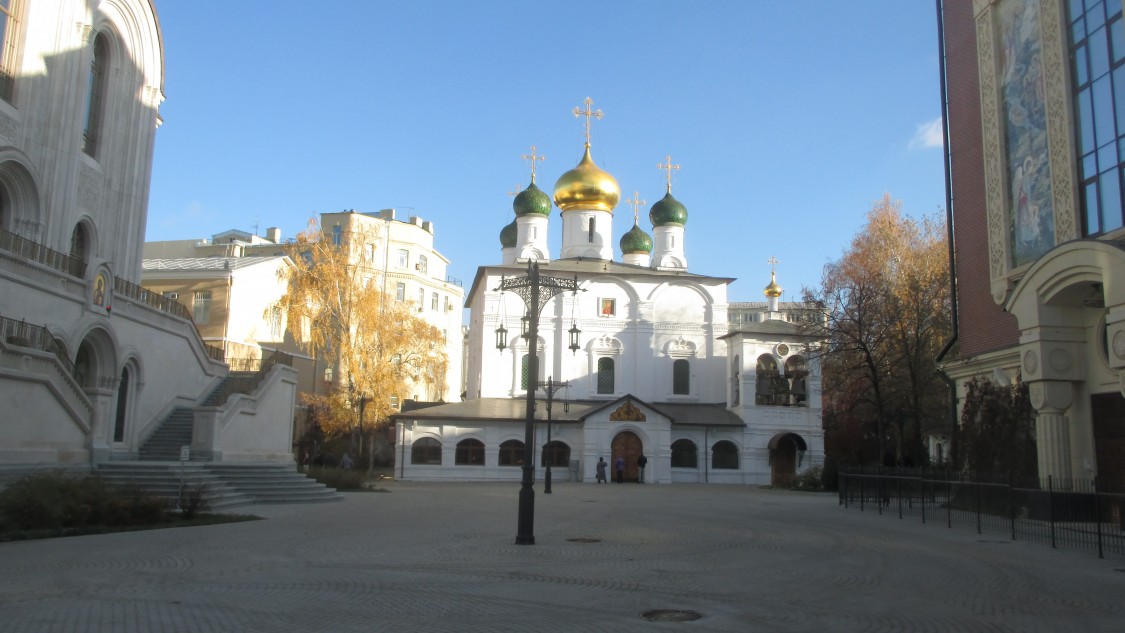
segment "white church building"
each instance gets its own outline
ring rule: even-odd
[[[534,434],[536,476],[542,478],[544,465],[553,465],[553,479],[593,482],[599,458],[612,465],[618,456],[626,462],[625,481],[638,481],[637,459],[646,456],[645,483],[701,483],[780,484],[824,460],[819,368],[808,353],[814,344],[778,305],[781,289],[773,279],[765,290],[768,301],[767,318],[732,329],[728,323],[728,285],[735,279],[689,273],[685,246],[688,209],[671,194],[671,159],[663,167],[668,173],[666,195],[650,207],[651,236],[638,225],[639,200],[634,199],[633,225],[622,234],[614,231],[614,211],[621,197],[617,181],[593,162],[587,126],[587,142],[579,164],[557,179],[551,197],[536,186],[534,151],[530,185],[514,198],[515,220],[501,231],[501,263],[480,267],[465,300],[472,313],[467,335],[465,400],[450,404],[410,403],[396,416],[396,477],[409,480],[520,480],[523,465],[528,389],[537,389]],[[529,274],[529,262],[536,263],[543,287],[554,281],[579,289],[562,291],[546,301],[538,317],[538,385],[528,385],[529,342],[520,334],[527,309],[520,295],[499,289],[507,281]],[[560,209],[562,238],[559,254],[549,252],[552,208]]]

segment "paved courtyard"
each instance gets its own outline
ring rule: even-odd
[[[835,495],[790,493],[737,486],[556,484],[552,496],[536,492],[536,546],[515,546],[518,484],[390,482],[387,494],[355,493],[339,504],[256,506],[248,510],[266,521],[0,544],[0,632],[109,631],[258,632],[443,631],[520,632],[728,631],[733,632],[948,631],[1125,631],[1125,561],[1102,560],[1084,551],[1063,551],[838,508]],[[650,621],[641,614],[659,609],[700,613],[696,621]]]

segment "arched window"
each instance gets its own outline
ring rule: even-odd
[[[794,355],[785,360],[785,375],[791,404],[803,406],[807,397],[807,388],[806,381],[808,374],[807,364],[805,358],[799,355]]]
[[[428,261],[427,256],[423,254],[419,254],[416,266],[416,271],[423,273],[428,273]]]
[[[411,463],[419,465],[440,465],[442,462],[442,450],[441,443],[437,440],[433,438],[420,438],[413,442],[411,450]]]
[[[87,262],[89,247],[89,240],[86,227],[82,223],[76,224],[72,232],[70,247],[70,257],[83,263]]]
[[[96,156],[97,149],[101,134],[102,120],[108,75],[106,71],[108,67],[108,43],[107,36],[103,33],[99,33],[95,38],[88,79],[86,109],[83,132],[83,151],[90,156]]]
[[[766,353],[757,358],[756,377],[756,405],[780,405],[782,397],[786,395],[787,389],[781,388],[777,362],[774,356]]]
[[[518,440],[507,440],[500,444],[499,451],[499,466],[522,466],[524,462],[524,458],[525,446],[523,442]]]
[[[11,101],[15,72],[16,54],[17,50],[16,41],[19,32],[18,23],[18,14],[21,2],[17,0],[1,0],[0,5],[0,98]]]
[[[690,392],[690,364],[688,360],[684,359],[678,359],[673,362],[673,394],[678,395],[688,395]]]
[[[529,367],[529,354],[523,354],[521,358],[521,375],[520,388],[525,391],[528,389]]]
[[[724,440],[715,443],[712,448],[712,468],[717,469],[739,469],[739,457],[738,450],[735,444],[729,441]]]
[[[560,441],[556,440],[550,442],[545,445],[542,451],[541,462],[543,466],[562,467],[569,467],[570,450],[568,445]]]
[[[671,448],[671,466],[675,468],[697,468],[697,448],[694,442],[686,439],[680,439],[672,443]]]
[[[590,216],[588,223],[588,242],[592,243],[594,242],[595,228],[595,218]]]
[[[474,439],[464,439],[456,445],[455,460],[455,465],[463,465],[484,466],[484,445],[481,441]]]
[[[600,357],[597,363],[597,394],[613,394],[615,390],[614,359],[606,357]]]
[[[124,442],[124,437],[128,399],[129,377],[129,373],[128,368],[124,368],[122,372],[117,397],[117,403],[113,436],[113,442]]]

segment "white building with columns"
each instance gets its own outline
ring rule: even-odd
[[[775,317],[732,332],[728,326],[728,287],[734,278],[689,273],[685,247],[688,210],[671,193],[671,160],[667,162],[668,182],[665,196],[648,210],[654,238],[639,226],[639,199],[634,197],[634,225],[622,235],[614,230],[614,211],[621,197],[617,180],[594,163],[588,136],[579,165],[558,177],[550,197],[535,183],[534,152],[531,184],[514,199],[515,219],[501,231],[501,263],[480,267],[465,300],[471,312],[466,349],[466,400],[450,404],[411,403],[397,416],[396,476],[406,479],[519,480],[523,463],[528,389],[537,390],[534,451],[538,477],[547,463],[554,466],[554,478],[594,482],[597,461],[625,460],[625,481],[641,480],[637,459],[646,456],[645,482],[781,483],[824,459],[818,369],[805,360],[810,343],[795,324],[784,321],[775,303],[781,291],[774,281],[766,289]],[[528,383],[529,343],[520,334],[526,306],[518,294],[499,290],[504,280],[528,274],[534,262],[544,287],[565,282],[579,290],[561,292],[546,300],[538,317],[538,380],[565,384],[550,390]],[[558,258],[552,259],[547,245],[553,207],[560,211],[562,238]]]

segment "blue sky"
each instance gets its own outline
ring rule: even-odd
[[[707,1],[513,2],[295,0],[155,0],[166,49],[164,123],[157,135],[146,239],[199,239],[225,230],[277,226],[290,238],[322,211],[395,209],[435,222],[436,248],[452,261],[449,274],[469,284],[478,265],[500,263],[499,230],[513,218],[509,192],[529,182],[529,166],[520,157],[534,144],[548,159],[538,168],[538,184],[546,191],[582,158],[583,124],[571,111],[589,95],[605,117],[592,125],[592,155],[621,185],[623,200],[637,191],[645,201],[640,225],[651,234],[646,209],[664,195],[664,173],[656,168],[667,154],[682,168],[674,174],[673,193],[690,211],[684,239],[690,272],[735,278],[730,301],[762,301],[773,255],[786,300],[799,298],[800,287],[818,285],[823,265],[840,256],[875,201],[888,191],[913,216],[944,210],[936,10],[928,0]],[[615,240],[632,227],[632,208],[622,202],[614,213]],[[551,215],[551,254],[559,254],[561,226],[557,207]]]

